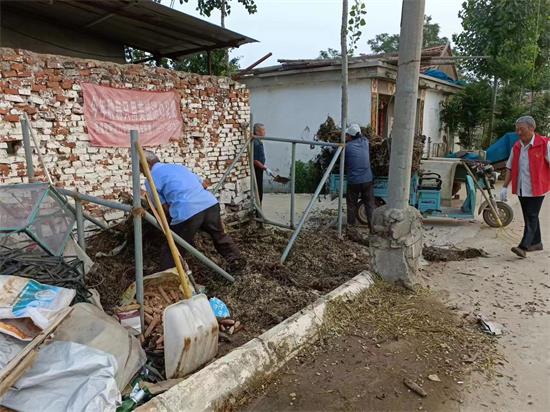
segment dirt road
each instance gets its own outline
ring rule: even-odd
[[[460,311],[468,313],[481,313],[503,324],[506,332],[498,341],[500,349],[507,362],[497,368],[494,380],[490,382],[475,374],[465,384],[463,411],[493,410],[498,411],[550,411],[550,200],[546,199],[541,215],[541,224],[546,251],[530,253],[527,259],[519,259],[510,252],[510,247],[518,245],[523,229],[523,223],[517,199],[513,199],[515,215],[514,222],[505,231],[492,229],[484,225],[478,226],[478,230],[468,224],[466,231],[471,234],[456,246],[482,247],[491,256],[466,261],[432,264],[423,269],[422,283],[431,287],[449,305],[455,306]],[[448,244],[456,237],[456,232],[445,233],[440,225],[435,225],[432,233],[427,236],[433,243]]]
[[[376,346],[366,353],[364,362],[368,365],[370,356],[374,367],[369,371],[348,353],[365,349],[360,343],[356,348],[353,340],[333,351],[321,352],[304,364],[299,359],[290,364],[281,377],[263,391],[261,395],[248,406],[249,410],[405,410],[419,409],[445,411],[451,410],[470,411],[550,411],[550,200],[546,199],[541,215],[541,223],[546,251],[530,253],[527,259],[518,259],[509,249],[518,244],[523,230],[523,222],[518,202],[514,197],[512,201],[516,218],[508,228],[495,230],[478,221],[455,222],[434,220],[425,222],[425,243],[442,246],[480,247],[489,253],[489,257],[442,263],[425,263],[419,277],[420,284],[433,290],[440,300],[460,314],[483,315],[504,325],[505,333],[497,339],[497,346],[504,359],[496,364],[492,379],[475,372],[445,383],[435,394],[422,402],[413,394],[400,394],[401,400],[392,403],[386,399],[399,396],[393,392],[398,373],[404,365],[419,375],[427,373],[434,365],[413,364],[403,353],[414,353],[414,340],[400,343],[398,349],[381,345],[382,358],[376,354]],[[272,216],[283,218],[289,216],[284,211],[287,201],[283,195],[270,195],[274,197],[267,208]],[[334,375],[323,374],[327,358],[338,357],[343,353],[341,360],[331,360]],[[320,208],[330,208],[332,202],[321,202]],[[298,200],[297,211],[307,198]],[[426,381],[428,387],[434,388],[433,383]],[[391,388],[384,392],[384,386]]]

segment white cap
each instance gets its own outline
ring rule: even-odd
[[[346,134],[351,136],[355,136],[359,133],[361,133],[361,130],[359,125],[355,123],[352,123],[346,130]]]

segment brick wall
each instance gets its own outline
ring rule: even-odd
[[[175,90],[181,94],[181,111],[184,125],[182,137],[168,144],[153,148],[162,161],[183,163],[212,184],[218,181],[245,139],[250,117],[249,93],[245,86],[223,77],[203,76],[140,65],[124,65],[100,61],[34,53],[29,51],[0,48],[0,183],[27,183],[21,127],[18,119],[24,111],[28,114],[50,172],[59,186],[110,199],[118,199],[123,192],[131,194],[130,157],[128,148],[103,148],[90,146],[83,111],[83,100],[80,86],[81,82],[138,90]],[[249,183],[246,158],[227,181],[219,196],[222,207],[230,205],[232,211],[242,209],[248,201]],[[36,175],[45,179],[35,154],[34,161]],[[104,214],[107,220],[117,218],[121,215],[111,211]]]

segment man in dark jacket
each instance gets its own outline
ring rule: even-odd
[[[256,123],[253,127],[253,133],[254,137],[253,144],[254,166],[256,180],[260,203],[261,205],[263,198],[263,181],[264,171],[269,171],[266,165],[266,158],[262,138],[265,137],[265,129],[264,125],[260,123]]]
[[[370,229],[372,230],[372,219],[374,207],[373,178],[370,161],[369,142],[361,133],[360,127],[356,124],[352,124],[346,131],[345,165],[347,178],[347,193],[346,197],[347,213],[347,221],[348,225],[355,225],[358,208],[361,201],[364,203]]]

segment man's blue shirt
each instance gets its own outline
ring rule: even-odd
[[[217,199],[207,190],[203,188],[201,179],[184,166],[175,164],[155,163],[151,169],[151,173],[160,197],[161,203],[168,204],[171,221],[171,225],[175,225],[184,221],[218,203]],[[149,194],[151,194],[150,185],[146,182],[146,188]]]

